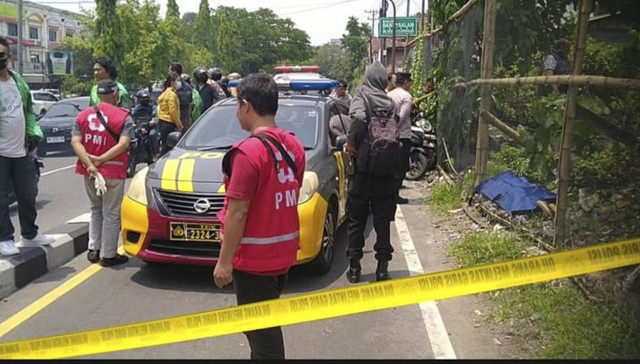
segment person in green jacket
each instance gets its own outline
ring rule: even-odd
[[[38,227],[35,223],[37,215],[36,198],[38,192],[36,166],[33,160],[32,153],[44,135],[36,121],[29,87],[20,75],[7,67],[11,63],[12,57],[9,44],[6,38],[0,36],[0,255],[5,256],[16,255],[20,253],[14,239],[14,228],[9,215],[9,191],[14,190],[17,198],[22,239],[18,247],[50,245],[55,241],[53,237],[41,234]]]
[[[106,57],[99,57],[94,61],[93,70],[96,83],[91,90],[90,101],[90,106],[97,105],[100,101],[97,91],[97,83],[102,80],[109,79],[115,81],[119,89],[119,98],[117,106],[131,110],[132,106],[130,95],[126,87],[116,80],[118,74],[117,73],[116,67],[112,60]]]

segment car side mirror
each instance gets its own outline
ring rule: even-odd
[[[347,142],[347,136],[345,135],[340,135],[336,137],[335,143],[335,147],[336,151],[342,151],[344,147],[344,146]]]
[[[174,131],[174,132],[169,133],[167,137],[167,145],[169,148],[173,148],[176,146],[180,139],[182,135],[182,133],[178,131]]]

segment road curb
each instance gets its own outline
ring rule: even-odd
[[[46,232],[54,237],[55,241],[51,246],[43,247],[19,247],[20,255],[0,258],[0,299],[4,299],[17,290],[54,269],[65,264],[77,256],[87,250],[88,238],[88,223],[81,224],[63,225]]]

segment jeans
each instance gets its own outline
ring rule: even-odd
[[[106,194],[101,196],[97,195],[94,185],[94,180],[85,175],[85,186],[90,203],[90,211],[91,215],[89,227],[89,235],[88,250],[95,250],[100,249],[100,258],[112,258],[116,256],[121,226],[121,205],[124,195],[125,180],[119,179],[105,179],[107,190]]]
[[[35,166],[32,156],[27,156],[19,158],[9,158],[0,156],[0,241],[14,240],[14,227],[11,221],[9,213],[9,193],[12,187],[14,189],[18,205],[19,219],[22,237],[29,239],[33,239],[38,233],[38,227],[35,223],[37,215],[36,202],[36,197],[38,193],[37,178]]]
[[[287,274],[275,276],[257,275],[240,271],[234,269],[232,275],[238,305],[246,304],[279,298],[284,288],[287,278]],[[251,359],[285,359],[285,352],[283,336],[281,327],[275,327],[245,332],[251,349]]]
[[[395,195],[396,191],[394,177],[374,177],[359,173],[350,176],[347,204],[347,229],[348,241],[347,258],[360,260],[363,256],[363,248],[365,244],[364,234],[369,213],[373,214],[373,224],[376,234],[376,242],[374,246],[376,260],[388,261],[392,259],[393,248],[391,244],[390,225],[394,217],[396,209]]]

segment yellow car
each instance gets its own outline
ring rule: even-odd
[[[217,262],[220,249],[220,223],[215,215],[222,207],[225,199],[221,162],[225,152],[237,141],[249,136],[240,128],[236,115],[236,98],[228,98],[217,103],[204,113],[183,137],[178,131],[170,135],[168,144],[173,149],[152,165],[138,172],[133,178],[122,205],[122,238],[125,251],[147,262],[212,265]],[[347,179],[346,158],[342,151],[343,137],[335,144],[329,130],[329,118],[339,112],[336,100],[322,96],[280,95],[276,121],[279,127],[294,132],[305,147],[306,155],[306,169],[298,203],[300,226],[300,244],[297,256],[298,264],[309,263],[313,270],[322,273],[330,271],[334,254],[336,229],[345,219]],[[335,81],[327,80],[324,86],[317,80],[309,84],[299,83],[297,87],[312,89],[335,86]]]

